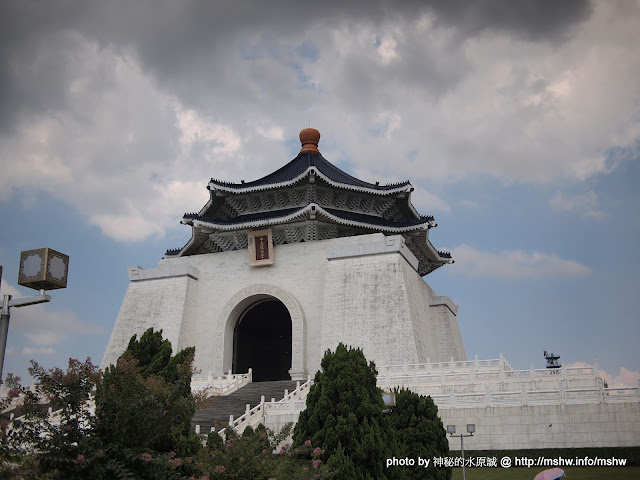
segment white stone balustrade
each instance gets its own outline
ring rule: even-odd
[[[191,387],[192,393],[197,393],[203,391],[207,391],[207,397],[228,395],[236,391],[240,388],[252,382],[252,369],[249,369],[248,373],[242,374],[232,374],[230,370],[227,375],[221,376],[213,376],[210,374],[207,376],[193,376],[191,382]]]

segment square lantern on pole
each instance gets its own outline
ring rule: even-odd
[[[23,251],[21,255],[19,269],[18,284],[30,288],[37,290],[50,290],[62,288],[66,288],[67,284],[69,257],[66,255],[49,248],[42,248],[33,250]]]

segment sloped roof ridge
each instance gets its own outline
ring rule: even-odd
[[[305,206],[263,212],[259,212],[241,215],[230,219],[221,219],[209,216],[204,216],[197,214],[185,214],[182,220],[197,220],[209,223],[213,223],[221,225],[231,225],[258,220],[268,220],[275,219],[295,213],[304,210],[309,205],[303,205]]]
[[[419,228],[433,220],[433,216],[421,216],[418,218],[399,220],[392,220],[357,212],[350,212],[342,210],[324,207],[314,203],[302,206],[264,212],[260,212],[242,215],[229,219],[222,219],[190,213],[192,214],[184,214],[183,221],[194,220],[221,226],[228,226],[244,224],[260,221],[269,221],[298,215],[313,207],[317,207],[320,212],[324,211],[335,218],[350,222],[356,222],[380,227],[395,228],[403,228],[414,227]]]
[[[349,183],[353,185],[361,186],[366,188],[381,189],[393,188],[406,185],[410,183],[408,180],[404,181],[396,182],[383,185],[369,183],[352,176],[339,168],[327,160],[320,154],[316,154],[317,159],[317,163],[315,166],[320,169],[320,171],[326,175],[332,180],[339,181],[339,178],[333,178],[324,171],[322,167],[328,168],[331,172],[336,174],[339,177],[349,180],[349,182],[339,182],[342,183]]]
[[[284,183],[296,180],[310,167],[315,167],[321,173],[329,179],[337,183],[382,191],[396,188],[410,184],[409,180],[396,182],[384,185],[374,184],[363,181],[345,172],[324,158],[321,154],[310,153],[299,153],[295,158],[285,165],[277,170],[259,179],[250,182],[238,183],[223,181],[211,178],[210,183],[225,187],[250,188]]]

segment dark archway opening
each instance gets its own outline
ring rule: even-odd
[[[266,300],[253,305],[241,316],[234,329],[233,373],[245,373],[252,368],[254,382],[279,380],[290,380],[292,341],[292,326],[289,312],[283,303],[277,300]]]

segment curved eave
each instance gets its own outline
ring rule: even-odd
[[[213,221],[207,219],[195,217],[185,217],[181,223],[190,225],[194,227],[206,228],[218,231],[230,231],[244,229],[260,228],[275,225],[294,222],[294,221],[319,217],[341,225],[356,227],[385,232],[390,233],[403,233],[423,229],[425,230],[429,228],[430,219],[424,217],[423,221],[404,226],[397,226],[377,224],[373,222],[342,217],[336,211],[330,212],[315,203],[312,203],[285,215],[276,215],[269,217],[237,222]]]
[[[232,193],[250,193],[288,187],[292,186],[313,175],[317,176],[329,185],[334,187],[357,192],[374,194],[385,196],[405,192],[411,192],[413,189],[409,181],[403,182],[392,188],[377,188],[374,186],[369,187],[354,185],[346,183],[334,181],[320,171],[318,167],[312,165],[299,175],[291,179],[286,181],[267,184],[245,186],[234,184],[223,184],[212,179],[208,185],[209,189]]]
[[[454,261],[450,254],[443,252],[438,251],[432,244],[428,238],[427,238],[425,243],[429,251],[433,257],[444,264],[449,264],[454,263]]]

